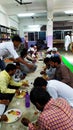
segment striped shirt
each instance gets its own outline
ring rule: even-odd
[[[40,128],[36,129],[33,125],[34,124],[29,123],[29,130],[73,130],[73,108],[71,108],[67,102],[66,103],[65,99],[59,98],[55,99],[51,99],[45,106],[43,111],[40,115],[38,119],[38,127]]]

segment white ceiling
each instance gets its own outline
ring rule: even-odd
[[[26,3],[27,2],[32,2],[32,4],[22,5],[18,4],[15,0],[0,0],[0,4],[4,6],[7,10],[7,13],[10,15],[15,15],[19,13],[25,13],[30,12],[35,13],[36,12],[41,13],[46,12],[46,0],[21,0]]]
[[[70,10],[73,9],[73,0],[22,0],[22,1],[26,3],[27,2],[32,2],[32,4],[22,5],[18,4],[15,0],[0,0],[0,4],[4,6],[9,16],[10,15],[17,15],[19,13],[25,13],[29,12],[36,13],[35,16],[47,16],[47,1],[48,1],[49,8],[51,6],[52,6],[51,2],[53,1],[53,8],[54,16],[59,16],[57,17],[64,16],[65,15],[64,11],[66,10]]]

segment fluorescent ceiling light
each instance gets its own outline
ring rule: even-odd
[[[28,25],[29,28],[36,28],[40,27],[40,25]]]
[[[34,13],[25,13],[21,14],[18,14],[18,17],[27,17],[34,16]]]
[[[63,12],[65,12],[65,14],[73,14],[73,10],[68,10]]]

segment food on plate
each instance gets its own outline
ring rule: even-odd
[[[20,115],[20,113],[21,112],[12,110],[7,113],[9,114],[16,115]]]
[[[21,98],[25,97],[26,93],[25,91],[20,91],[20,93],[15,95],[17,96],[15,97]]]
[[[18,109],[9,109],[11,110],[7,110],[4,114],[7,116],[8,120],[4,122],[6,123],[10,123],[14,122],[20,118],[22,114],[20,110]]]
[[[23,90],[20,94],[23,96],[27,95],[26,94],[25,90],[24,92]]]
[[[23,85],[28,86],[29,86],[28,80],[24,80],[22,81]]]

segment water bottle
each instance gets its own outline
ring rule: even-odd
[[[25,98],[25,106],[26,108],[30,107],[30,96],[27,90]]]

